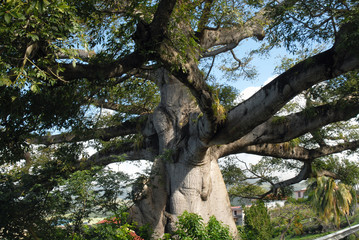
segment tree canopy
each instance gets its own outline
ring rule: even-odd
[[[185,210],[198,213],[207,221],[211,215],[222,216],[226,224],[230,224],[230,213],[226,212],[229,203],[217,162],[219,158],[239,153],[248,153],[274,158],[270,166],[283,166],[277,159],[282,159],[298,171],[294,178],[281,181],[271,179],[271,189],[267,194],[307,178],[314,172],[324,175],[330,175],[325,157],[339,152],[356,153],[359,145],[357,116],[359,112],[358,90],[359,48],[357,39],[359,34],[359,13],[358,2],[354,0],[327,1],[261,0],[142,0],[108,1],[86,0],[79,1],[61,0],[5,0],[0,7],[0,163],[12,164],[25,159],[28,173],[32,175],[31,168],[43,151],[54,151],[46,160],[71,172],[120,161],[145,159],[154,162],[151,178],[144,182],[142,201],[138,200],[138,215],[146,221],[152,221],[156,232],[172,231],[172,217],[176,218]],[[271,55],[271,50],[279,47],[285,49],[292,55],[283,58],[281,65],[277,67],[278,75],[247,100],[238,102],[237,93],[230,81],[235,80],[237,85],[256,76],[250,59]],[[252,38],[258,47],[247,53],[243,47]],[[90,157],[84,150],[90,145],[98,151]],[[221,201],[226,203],[221,211],[212,207]]]

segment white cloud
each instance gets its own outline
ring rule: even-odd
[[[249,87],[245,89],[241,92],[236,100],[237,103],[243,102],[243,101],[248,99],[249,98],[253,95],[264,86],[269,83],[277,77],[279,75],[274,75],[270,77],[262,84],[264,85],[260,86],[256,86],[258,87],[252,86],[254,87]]]
[[[240,98],[243,100],[245,100],[249,98],[259,90],[260,90],[261,87],[249,87],[245,89],[240,93]]]
[[[267,85],[269,83],[277,77],[280,75],[277,74],[275,75],[274,75],[268,78],[263,84],[263,86]]]

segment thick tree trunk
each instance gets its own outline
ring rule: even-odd
[[[174,163],[166,163],[158,158],[152,171],[154,175],[149,182],[144,188],[142,195],[143,197],[133,209],[134,220],[142,224],[149,223],[153,228],[155,232],[155,237],[160,237],[165,232],[170,232],[174,230],[177,217],[185,211],[196,213],[202,216],[206,223],[213,214],[217,219],[230,227],[233,235],[237,234],[236,228],[230,208],[230,203],[225,185],[216,159],[212,159],[209,155],[208,160],[205,164],[197,166],[188,164],[182,162]]]
[[[219,168],[217,163],[217,159],[213,159],[209,156],[205,164],[199,166],[195,166],[180,162],[175,164],[171,164],[168,169],[169,182],[169,212],[175,216],[182,214],[185,211],[193,212],[199,214],[203,217],[204,221],[208,221],[210,216],[214,215],[217,219],[230,226],[232,230],[235,229],[233,217],[231,213],[230,204],[226,188]]]
[[[198,124],[199,114],[199,109],[188,89],[175,79],[163,74],[159,84],[161,91],[161,103],[155,111],[146,131],[147,135],[156,136],[159,155],[154,163],[150,180],[143,188],[142,197],[132,211],[135,220],[141,224],[150,223],[155,231],[155,237],[160,237],[165,232],[173,232],[177,217],[185,211],[196,213],[202,216],[205,222],[213,215],[219,220],[230,227],[233,234],[237,234],[235,223],[231,213],[229,197],[217,161],[217,155],[202,143],[198,137],[202,127]]]

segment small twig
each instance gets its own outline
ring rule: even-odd
[[[208,81],[207,80],[214,65],[215,59],[216,56],[213,56],[212,62],[210,67],[204,80],[204,81]]]
[[[240,59],[237,58],[232,48],[230,51],[233,57],[238,63],[238,67],[240,67],[242,63]]]

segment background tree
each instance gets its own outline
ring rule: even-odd
[[[38,161],[32,165],[31,171],[25,166],[20,166],[4,169],[0,174],[1,178],[0,187],[0,214],[1,212],[0,226],[4,231],[0,232],[1,239],[63,239],[72,238],[73,234],[78,234],[80,237],[83,233],[83,224],[89,221],[94,216],[108,216],[120,213],[125,204],[119,201],[119,195],[122,194],[128,183],[128,176],[121,172],[114,172],[110,170],[103,170],[96,168],[89,170],[84,170],[71,173],[62,162],[60,166],[56,160],[46,160],[44,155],[40,155]],[[65,229],[58,227],[62,225]]]
[[[356,117],[359,111],[358,102],[358,5],[358,1],[292,1],[249,1],[201,0],[187,1],[165,0],[151,1],[43,0],[25,1],[4,1],[0,8],[0,155],[2,163],[13,163],[24,158],[30,168],[37,153],[36,146],[64,144],[62,150],[75,153],[74,144],[80,146],[91,140],[97,152],[91,156],[73,153],[71,158],[52,158],[60,166],[65,162],[69,163],[72,171],[87,169],[94,165],[102,166],[118,161],[121,155],[127,160],[146,159],[153,162],[152,172],[132,210],[133,217],[141,224],[149,222],[157,235],[173,230],[175,219],[184,211],[199,213],[206,222],[213,214],[235,233],[236,229],[229,208],[229,200],[217,161],[219,158],[239,153],[249,153],[285,159],[294,159],[302,163],[297,177],[273,184],[270,192],[309,177],[314,159],[347,150],[356,151],[358,142]],[[277,46],[283,46],[302,60],[280,68],[281,74],[248,99],[239,103],[228,101],[233,95],[231,89],[225,86],[225,79],[242,79],[254,76],[248,60]],[[263,46],[244,55],[241,44],[247,39],[255,39],[263,42]],[[304,96],[307,102],[299,108],[290,108],[290,101],[297,96]],[[214,79],[212,69],[216,67],[225,71],[224,79]],[[222,53],[227,61],[216,62]],[[309,48],[306,55],[299,50]]]
[[[251,239],[255,240],[260,239],[267,240],[272,239],[272,228],[267,208],[265,206],[263,201],[257,201],[250,207],[245,210],[245,215],[243,231],[241,235],[242,239]]]
[[[345,215],[348,221],[347,215],[349,214],[350,207],[353,197],[349,187],[341,182],[337,184],[333,178],[323,176],[315,179],[311,179],[308,189],[308,197],[314,208],[322,219],[326,221],[333,220],[338,227],[340,224],[340,216]],[[350,225],[349,220],[348,223]]]
[[[316,213],[313,210],[309,202],[303,199],[296,200],[292,198],[289,198],[284,206],[271,209],[269,211],[273,228],[273,235],[278,235],[280,239],[285,239],[286,235],[302,235],[306,233],[312,233],[316,231],[320,232],[322,230],[321,223],[317,217]]]

